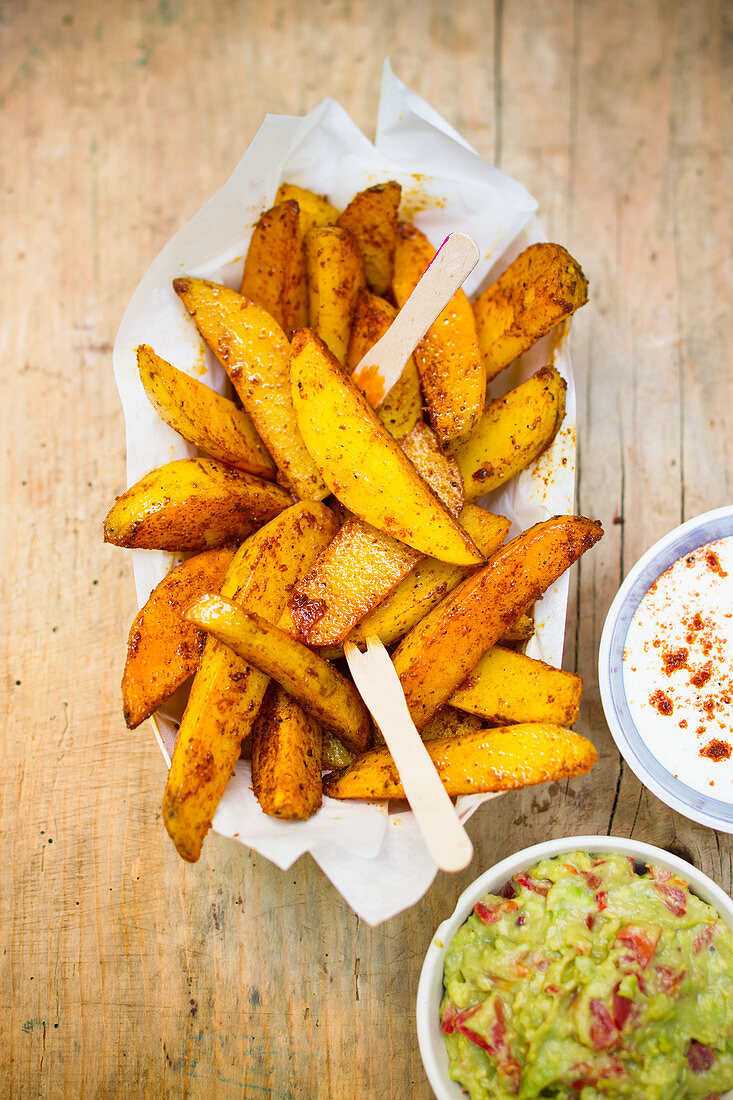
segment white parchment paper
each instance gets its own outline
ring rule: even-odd
[[[385,62],[375,143],[370,143],[336,101],[326,99],[306,117],[268,116],[227,183],[167,244],[141,280],[122,319],[114,349],[114,371],[125,415],[129,484],[162,463],[196,454],[196,450],[161,422],[145,396],[137,371],[135,348],[147,342],[167,360],[222,392],[227,387],[225,373],[201,340],[170,285],[175,276],[192,273],[238,288],[248,243],[258,216],[271,205],[280,181],[292,182],[326,195],[333,204],[342,208],[359,189],[394,178],[403,186],[403,209],[437,247],[451,230],[465,231],[478,243],[483,258],[465,285],[471,295],[495,278],[528,243],[545,239],[535,217],[536,202],[523,186],[484,161],[450,125],[395,77]],[[250,765],[240,760],[214,819],[213,830],[247,844],[283,869],[308,850],[359,917],[375,925],[417,902],[437,873],[410,812],[390,813],[384,805],[324,799],[323,808],[307,822],[283,822],[263,814],[252,793]],[[553,361],[568,383],[566,420],[552,447],[507,487],[487,498],[485,505],[510,517],[517,531],[550,516],[572,512],[575,462],[575,399],[570,362],[563,337],[550,334],[497,380],[496,395],[518,384],[544,363]],[[563,578],[536,607],[536,633],[527,651],[558,665],[562,659],[568,578]],[[133,563],[139,605],[178,559],[156,551],[133,551]],[[155,722],[160,747],[169,761],[185,696],[181,690]],[[460,797],[456,808],[464,821],[491,795]]]

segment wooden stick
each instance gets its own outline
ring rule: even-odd
[[[362,653],[354,643],[345,642],[344,651],[354,682],[382,733],[398,770],[404,791],[433,859],[443,871],[458,871],[466,867],[473,856],[472,844],[441,781],[410,716],[400,682],[388,653],[378,638],[370,637],[367,641],[367,653]]]
[[[354,370],[353,378],[358,386],[363,375],[368,377],[370,397],[377,406],[399,379],[407,361],[417,345],[479,261],[479,249],[468,235],[456,232],[447,237],[385,334],[367,353]],[[383,390],[377,400],[376,381],[382,382]]]

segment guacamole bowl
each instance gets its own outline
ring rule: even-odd
[[[443,974],[446,954],[452,939],[471,914],[476,903],[488,893],[500,893],[512,877],[531,868],[541,860],[578,851],[602,855],[614,853],[629,857],[642,864],[652,864],[684,879],[694,894],[717,911],[733,933],[733,901],[707,876],[692,865],[660,848],[637,841],[613,836],[580,836],[555,839],[526,848],[503,860],[485,872],[467,887],[458,900],[453,914],[440,924],[433,936],[426,954],[418,986],[416,1019],[419,1049],[428,1080],[438,1100],[456,1100],[467,1095],[459,1083],[452,1080],[449,1074],[449,1059],[441,1026],[440,1009],[444,994]],[[721,1100],[733,1100],[733,1090],[721,1094]]]

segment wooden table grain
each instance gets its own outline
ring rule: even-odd
[[[3,863],[0,879],[0,1095],[11,1097],[69,1097],[428,1098],[412,1020],[418,973],[431,933],[478,870],[528,843],[563,834],[598,832],[643,838],[686,856],[730,890],[732,841],[676,815],[643,789],[619,759],[600,708],[595,663],[603,617],[624,574],[647,545],[684,518],[730,501],[733,376],[731,369],[731,7],[722,0],[431,0],[398,5],[389,0],[208,0],[4,0],[0,7],[0,257],[3,439],[2,492],[4,647],[0,727]],[[197,865],[180,863],[162,827],[159,809],[165,767],[148,726],[130,734],[120,716],[119,681],[134,599],[130,563],[121,551],[101,545],[101,517],[125,484],[123,423],[109,356],[117,324],[131,291],[158,250],[226,179],[267,112],[303,114],[329,93],[373,133],[382,60],[389,54],[400,77],[424,96],[486,156],[526,183],[539,200],[546,230],[582,261],[593,299],[575,320],[572,343],[579,394],[578,511],[603,519],[607,537],[574,573],[565,662],[585,676],[586,688],[579,729],[594,739],[602,757],[590,776],[570,784],[513,794],[481,809],[469,825],[477,856],[466,873],[439,877],[419,905],[374,930],[362,925],[308,857],[284,873],[232,841],[211,836]]]

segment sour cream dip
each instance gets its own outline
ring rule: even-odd
[[[678,559],[661,575],[642,598],[629,625],[623,653],[623,682],[631,718],[650,752],[668,772],[698,792],[733,803],[733,536],[711,541]]]

